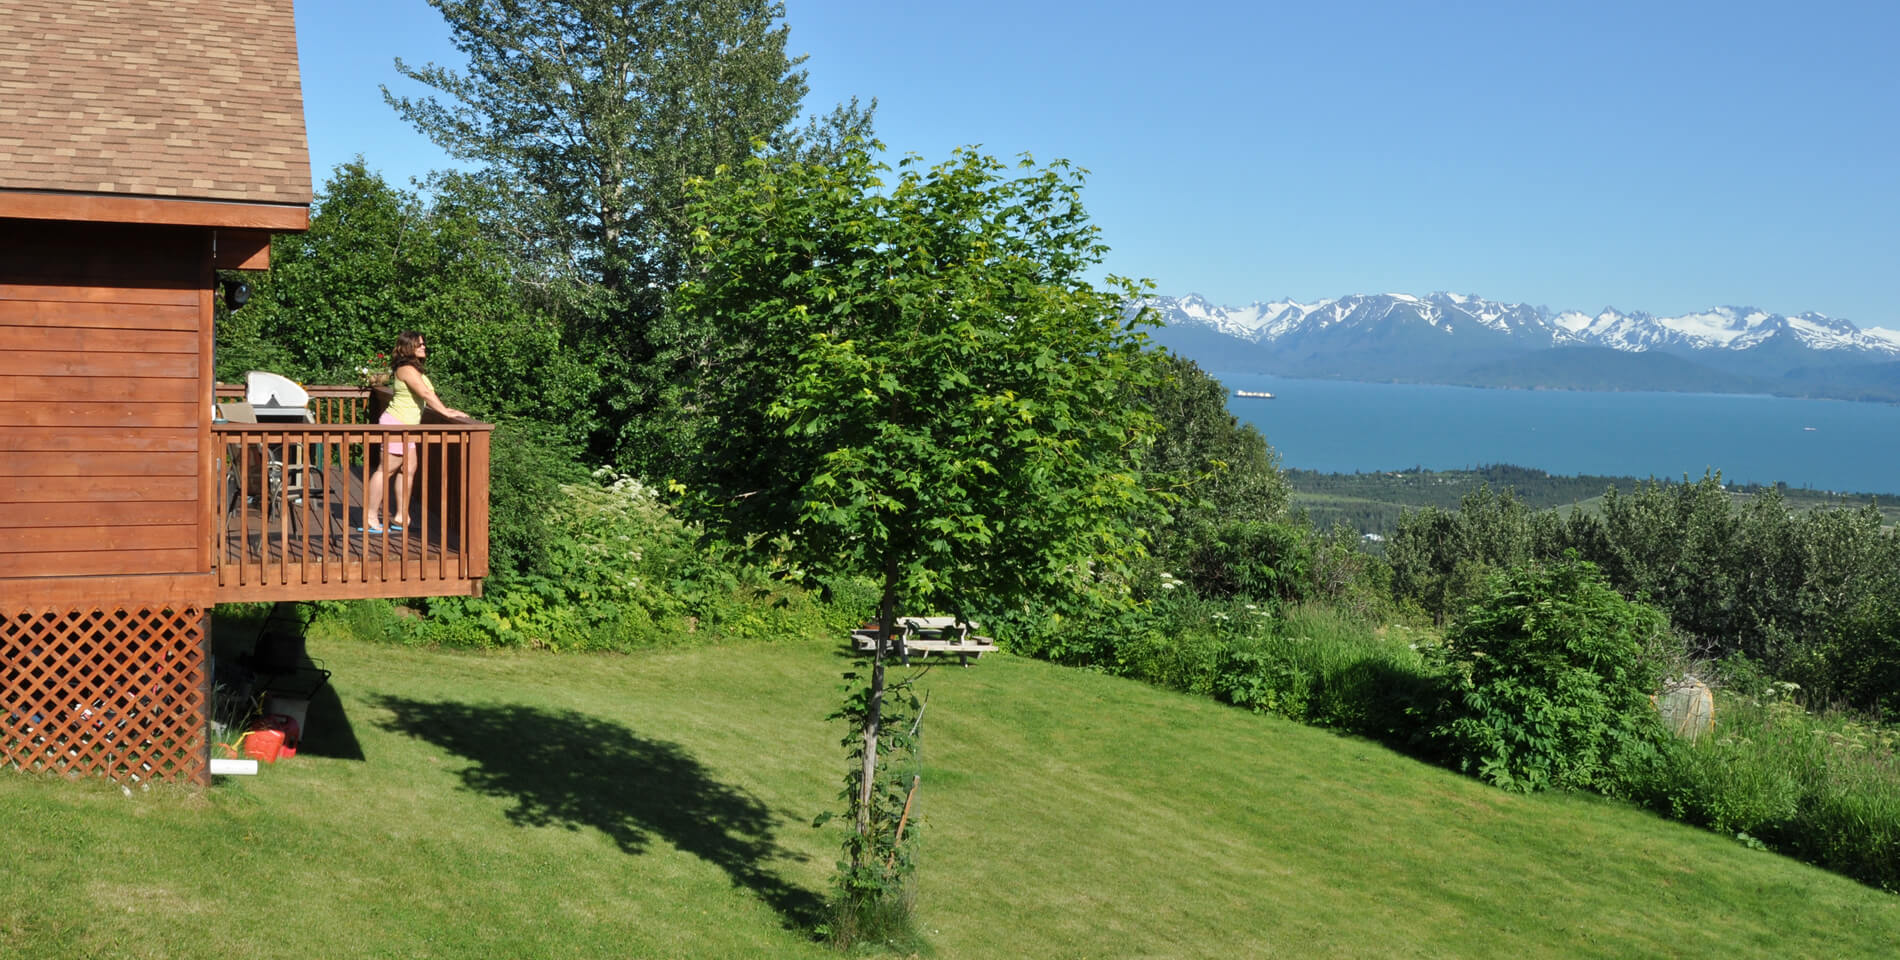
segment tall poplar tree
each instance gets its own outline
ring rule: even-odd
[[[574,345],[600,356],[614,391],[600,399],[621,424],[650,408],[670,376],[648,329],[679,279],[685,248],[686,182],[723,164],[738,166],[760,138],[785,149],[808,149],[833,141],[832,133],[866,133],[871,113],[854,102],[801,130],[796,124],[807,88],[801,57],[788,56],[782,4],[761,0],[429,0],[446,19],[453,43],[469,59],[466,71],[396,61],[399,72],[439,92],[419,99],[383,93],[398,113],[454,156],[482,166],[513,199],[516,240],[549,281],[566,292]],[[617,436],[602,438],[603,445],[623,445]]]

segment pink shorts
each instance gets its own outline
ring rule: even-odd
[[[386,456],[402,456],[408,453],[413,453],[416,443],[412,441],[392,440],[386,442]],[[386,425],[413,426],[397,419],[389,412],[384,412],[379,418],[378,423]]]

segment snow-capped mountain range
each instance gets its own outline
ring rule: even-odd
[[[1144,300],[1165,324],[1156,339],[1210,368],[1308,376],[1521,386],[1771,392],[1823,396],[1865,396],[1862,381],[1870,376],[1900,391],[1900,331],[1859,328],[1850,322],[1811,312],[1790,317],[1748,307],[1719,307],[1670,318],[1607,308],[1592,314],[1441,292],[1422,297],[1403,294],[1355,295],[1309,303],[1281,300],[1236,307],[1216,305],[1197,295]]]
[[[1332,328],[1384,324],[1422,324],[1450,337],[1465,329],[1493,331],[1535,347],[1577,345],[1606,347],[1630,353],[1655,349],[1702,350],[1748,350],[1781,336],[1815,350],[1859,351],[1900,360],[1900,332],[1876,328],[1863,331],[1850,322],[1811,312],[1789,317],[1745,307],[1717,307],[1698,313],[1667,318],[1606,308],[1593,315],[1577,311],[1549,312],[1546,308],[1492,301],[1452,293],[1436,293],[1424,298],[1403,294],[1357,295],[1305,304],[1292,301],[1256,302],[1243,307],[1218,307],[1198,295],[1153,298],[1149,302],[1172,324],[1200,325],[1252,343],[1275,342],[1291,335]]]

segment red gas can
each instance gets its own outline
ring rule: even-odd
[[[298,726],[292,718],[279,714],[271,714],[262,717],[252,723],[250,731],[243,742],[246,756],[268,763],[274,763],[280,756],[287,757],[295,755],[299,736]]]

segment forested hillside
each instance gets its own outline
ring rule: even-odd
[[[1337,474],[1295,469],[1285,470],[1293,491],[1293,502],[1322,530],[1341,522],[1362,534],[1390,537],[1405,510],[1426,507],[1455,509],[1465,497],[1486,485],[1497,491],[1510,490],[1518,501],[1533,509],[1599,509],[1604,492],[1613,487],[1628,493],[1649,478],[1584,475],[1553,475],[1544,471],[1509,465],[1486,465],[1473,470],[1432,471],[1417,467],[1370,473]],[[1889,526],[1900,521],[1900,495],[1889,493],[1837,493],[1778,485],[1774,485],[1791,509],[1805,511],[1834,506],[1876,506]],[[1735,484],[1724,488],[1737,503],[1771,488],[1760,484]],[[1663,484],[1682,482],[1685,478],[1661,478]]]

